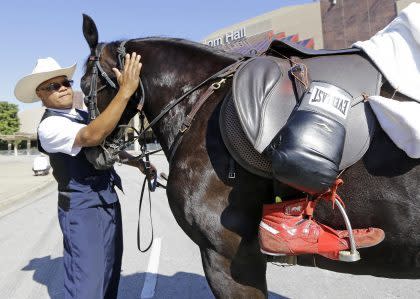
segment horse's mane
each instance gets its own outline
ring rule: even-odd
[[[158,43],[166,43],[184,47],[190,49],[194,49],[206,53],[230,59],[237,60],[241,57],[241,54],[235,53],[227,52],[223,50],[211,47],[207,45],[192,41],[180,38],[153,37],[147,37],[143,38],[139,38],[127,40],[131,43],[142,42],[149,42],[147,41]],[[106,43],[106,47],[112,52],[116,52],[119,46],[123,40],[117,40],[110,42]],[[84,69],[86,72],[87,61],[88,63],[88,57],[84,64]]]
[[[166,42],[169,44],[174,44],[188,48],[192,48],[224,57],[233,59],[237,59],[242,56],[237,53],[232,53],[219,49],[197,42],[180,38],[153,37],[148,37],[144,38],[134,39],[130,41],[136,42],[139,41]]]

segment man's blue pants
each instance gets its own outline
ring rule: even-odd
[[[89,299],[116,298],[120,276],[123,247],[122,232],[121,211],[119,202],[105,206],[101,206],[77,210],[73,209],[65,211],[59,207],[58,212],[59,221],[64,240],[64,290],[65,298],[84,298]]]

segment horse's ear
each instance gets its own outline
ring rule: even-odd
[[[93,20],[89,15],[83,14],[83,33],[86,40],[91,50],[93,51],[96,47],[98,43],[98,33],[97,28]]]

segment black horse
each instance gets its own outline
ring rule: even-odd
[[[222,99],[230,87],[229,82],[214,92],[197,113],[190,129],[185,132],[170,162],[167,196],[175,219],[184,231],[200,248],[203,266],[208,283],[216,297],[235,297],[259,298],[267,296],[266,273],[267,257],[260,253],[257,234],[264,201],[270,201],[273,196],[273,182],[250,173],[237,165],[235,180],[228,180],[229,154],[222,140],[218,119]],[[386,238],[379,246],[361,251],[362,261],[349,265],[318,258],[317,265],[331,269],[360,272],[366,266],[393,268],[397,265],[411,268],[420,267],[420,197],[418,193],[420,174],[419,160],[411,159],[394,145],[380,128],[375,134],[372,144],[363,159],[348,169],[342,177],[345,183],[339,191],[346,204],[348,214],[354,227],[376,226],[385,230]],[[141,53],[143,65],[141,73],[145,96],[144,111],[149,120],[153,120],[166,105],[218,71],[235,62],[239,57],[200,44],[184,40],[168,38],[142,38],[128,41],[124,46],[127,51]],[[207,89],[208,83],[170,110],[152,129],[168,158],[173,145],[177,141],[182,123],[194,104]],[[117,82],[111,68],[118,66],[117,51],[120,42],[98,43],[97,27],[91,18],[84,16],[83,31],[91,51],[90,55],[95,56],[99,47],[104,46],[99,61],[103,69],[114,82]],[[108,86],[106,81],[99,75],[98,84],[98,108],[102,112],[117,91]],[[334,227],[343,228],[343,222],[337,212],[332,214],[329,207],[319,210],[317,218]],[[133,97],[119,123],[125,124],[137,113],[138,98]],[[90,89],[93,63],[89,60],[80,85],[86,94]],[[282,196],[291,197],[299,192],[283,185]]]

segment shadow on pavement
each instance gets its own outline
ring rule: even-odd
[[[64,298],[63,293],[63,259],[62,257],[51,259],[51,256],[44,256],[46,257],[32,259],[22,270],[27,271],[33,271],[33,280],[36,282],[46,286],[47,288],[49,297],[56,299],[60,298]]]
[[[404,267],[400,265],[381,263],[374,264],[370,263],[374,257],[369,258],[367,255],[361,260],[354,263],[347,263],[339,262],[327,259],[320,256],[315,257],[307,255],[298,257],[298,264],[303,266],[314,267],[339,273],[345,273],[355,275],[367,275],[384,278],[395,279],[420,279],[420,267],[413,262],[410,267]],[[420,253],[419,251],[417,259],[420,260]]]
[[[183,272],[178,272],[173,276],[157,275],[157,282],[155,290],[154,298],[198,298],[203,299],[210,298],[214,298],[204,276],[196,274]],[[33,279],[34,281],[47,287],[49,297],[53,299],[59,299],[63,298],[63,257],[51,259],[51,256],[44,256],[46,257],[32,259],[22,270],[27,271],[33,271]],[[146,272],[127,275],[122,275],[120,280],[118,298],[121,299],[141,298],[141,294],[145,278]],[[287,298],[274,293],[269,292],[269,298]]]

